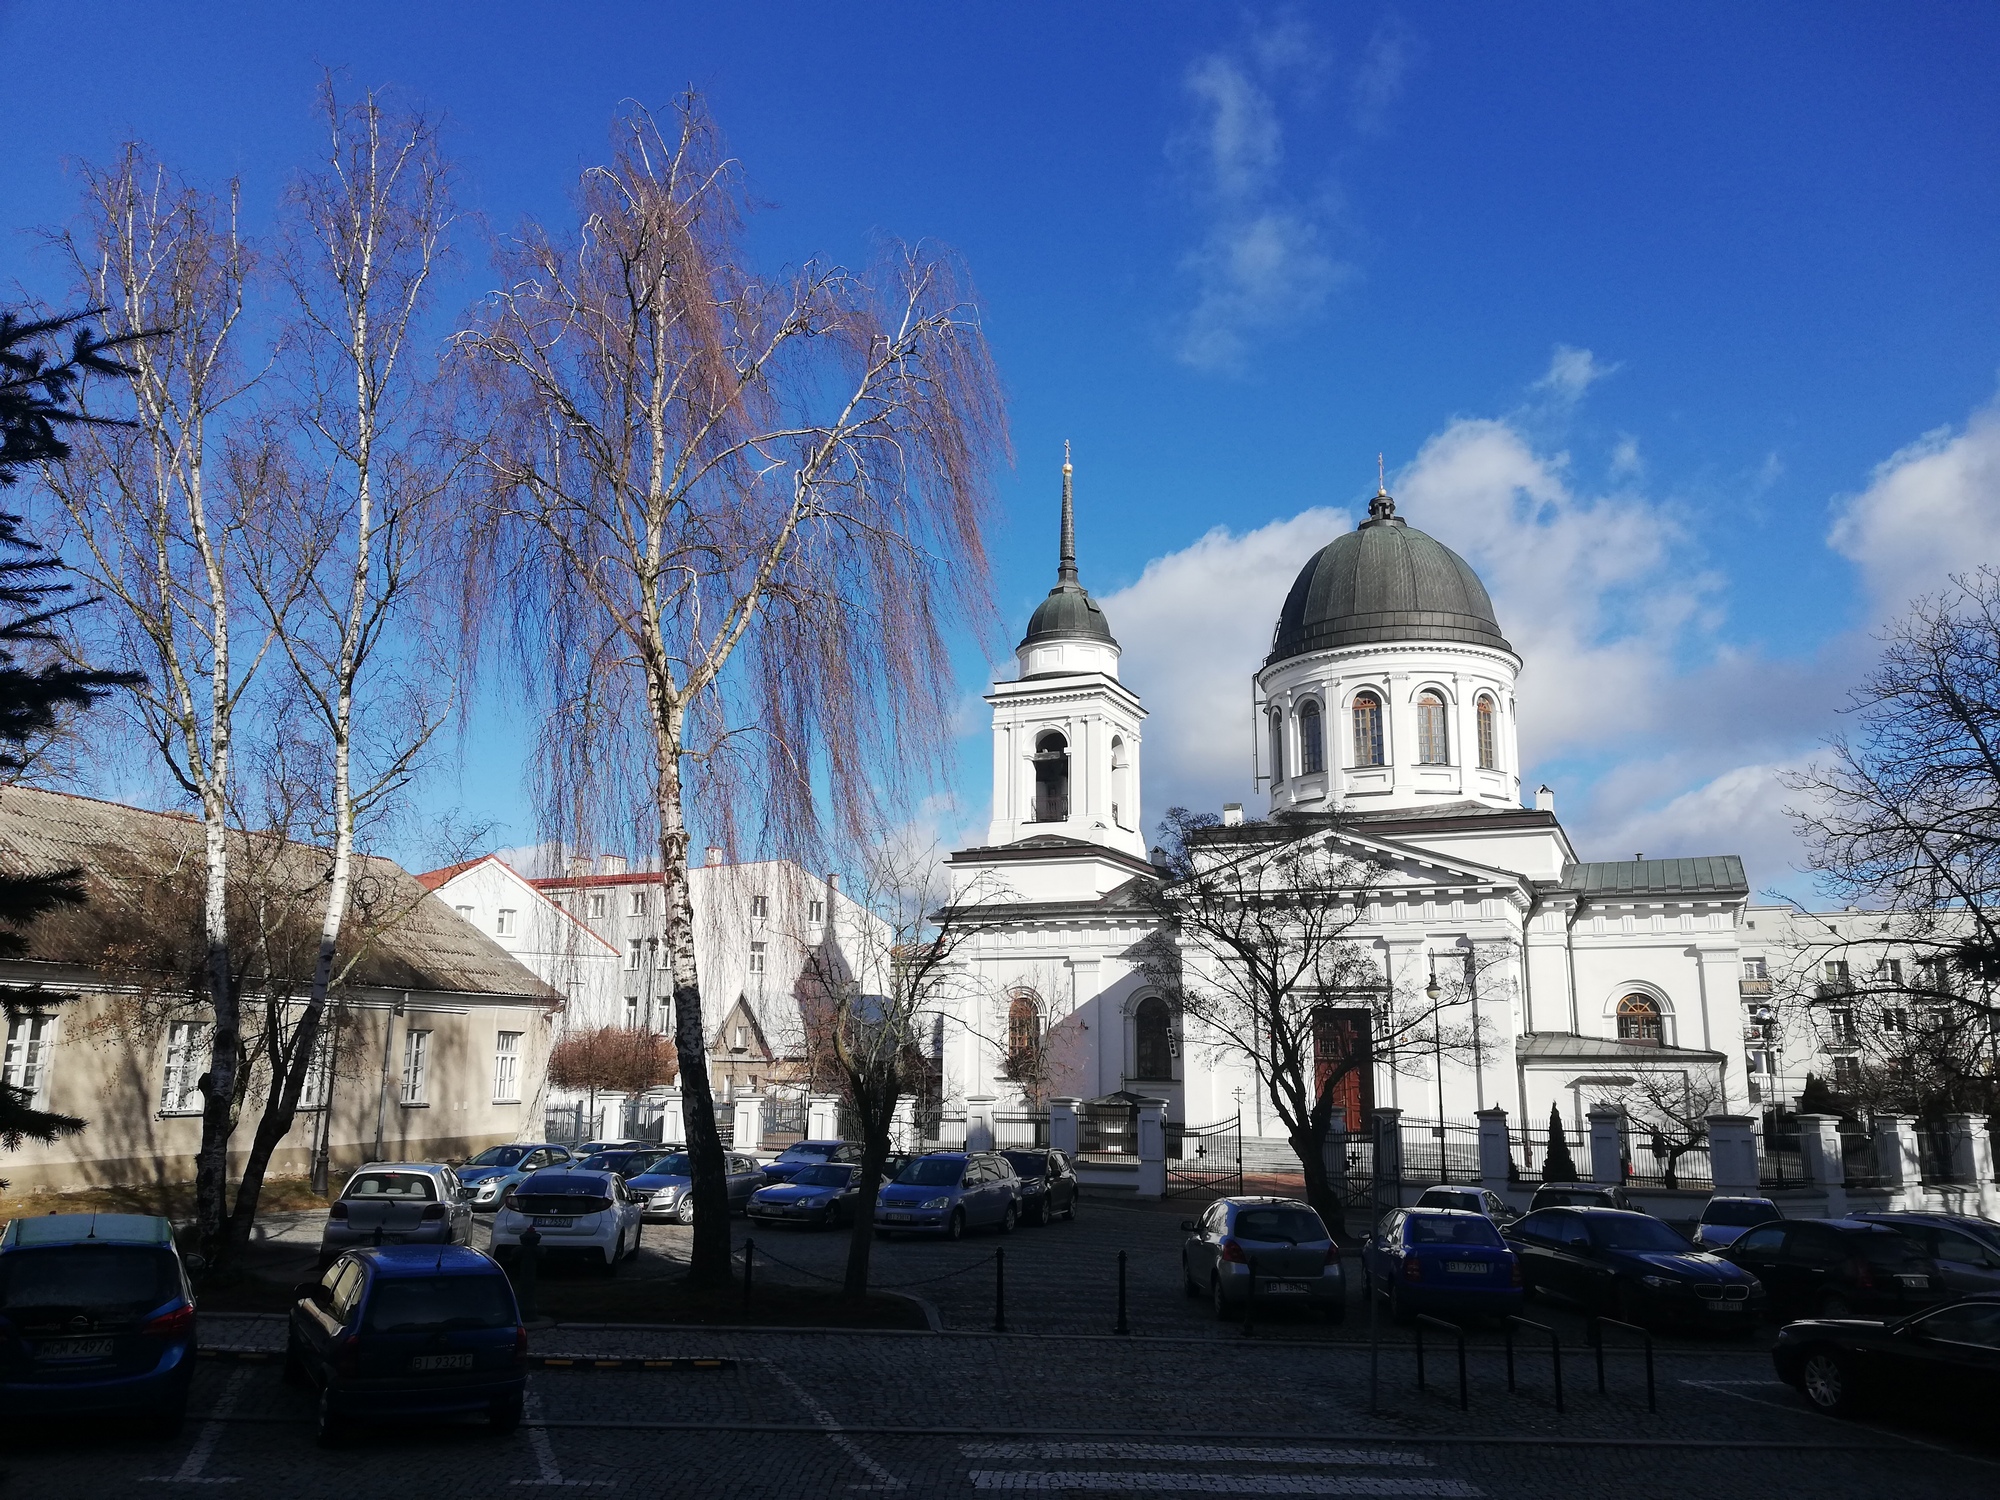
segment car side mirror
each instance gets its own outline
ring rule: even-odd
[[[314,1281],[297,1283],[292,1290],[292,1296],[295,1301],[302,1300],[316,1301],[320,1292],[323,1288],[321,1283]]]
[[[1182,1231],[1191,1233],[1199,1232],[1200,1228],[1199,1221],[1193,1220],[1183,1220],[1180,1225]]]

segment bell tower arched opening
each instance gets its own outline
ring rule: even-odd
[[[1033,758],[1035,779],[1034,820],[1038,822],[1062,822],[1068,820],[1070,801],[1070,759],[1067,740],[1062,733],[1051,730],[1036,737]]]

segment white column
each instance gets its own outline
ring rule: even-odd
[[[1953,1114],[1947,1116],[1953,1180],[1977,1192],[1978,1213],[1983,1217],[1992,1217],[1995,1197],[1994,1164],[1988,1127],[1988,1116],[1972,1114]]]
[[[1844,1217],[1849,1207],[1845,1186],[1845,1171],[1838,1131],[1838,1116],[1803,1113],[1797,1117],[1800,1131],[1802,1163],[1807,1180],[1826,1195],[1828,1217]]]
[[[1347,1123],[1344,1108],[1336,1107],[1330,1111],[1329,1128],[1323,1144],[1323,1168],[1337,1200],[1344,1200],[1347,1169]]]
[[[1622,1140],[1623,1113],[1614,1107],[1596,1106],[1587,1111],[1591,1162],[1592,1182],[1615,1186],[1623,1181]]]
[[[677,1083],[662,1090],[662,1144],[683,1145],[687,1138],[684,1116],[683,1091]]]
[[[839,1098],[834,1095],[815,1094],[808,1096],[807,1106],[806,1138],[813,1140],[827,1140],[836,1139],[839,1133],[838,1112]]]
[[[1401,1111],[1397,1109],[1376,1109],[1373,1117],[1376,1122],[1374,1142],[1374,1177],[1377,1199],[1397,1207],[1401,1204],[1402,1161],[1400,1126]]]
[[[756,1152],[761,1148],[763,1133],[763,1095],[755,1090],[737,1094],[734,1103],[734,1149],[740,1152]]]
[[[969,1151],[992,1150],[994,1143],[994,1113],[996,1101],[995,1096],[979,1095],[966,1098],[967,1109],[965,1149]]]
[[[1917,1210],[1922,1208],[1921,1167],[1915,1132],[1915,1117],[1907,1115],[1875,1115],[1873,1121],[1878,1172],[1883,1186],[1890,1190],[1889,1211]]]
[[[1050,1099],[1049,1141],[1051,1147],[1074,1159],[1078,1152],[1079,1132],[1078,1111],[1082,1100],[1072,1097],[1060,1097]]]
[[[1509,1137],[1507,1112],[1502,1107],[1477,1111],[1479,1135],[1479,1154],[1482,1186],[1488,1191],[1503,1192],[1510,1183],[1511,1150]]]
[[[890,1126],[890,1150],[912,1154],[920,1151],[921,1147],[915,1113],[915,1099],[905,1095],[895,1104]]]
[[[1710,1151],[1714,1190],[1719,1195],[1755,1196],[1759,1185],[1759,1168],[1756,1135],[1756,1123],[1750,1116],[1717,1114],[1708,1116]]]
[[[1136,1195],[1141,1198],[1161,1198],[1165,1196],[1166,1182],[1164,1117],[1165,1099],[1141,1098],[1136,1104],[1139,1169]]]

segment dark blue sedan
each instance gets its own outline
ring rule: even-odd
[[[1634,1324],[1678,1323],[1746,1333],[1763,1314],[1767,1294],[1757,1277],[1718,1255],[1699,1251],[1671,1227],[1643,1213],[1596,1207],[1561,1207],[1532,1212],[1507,1230],[1508,1241],[1520,1257],[1527,1290],[1533,1294],[1552,1293],[1594,1312]]]
[[[484,1413],[496,1430],[509,1433],[519,1425],[525,1388],[527,1337],[509,1280],[492,1258],[464,1247],[386,1246],[347,1252],[317,1282],[300,1284],[291,1313],[285,1371],[288,1383],[318,1388],[317,1430],[321,1444],[332,1445],[356,1422]]]
[[[1362,1248],[1364,1279],[1370,1294],[1386,1298],[1396,1321],[1408,1321],[1420,1313],[1502,1317],[1518,1313],[1524,1300],[1521,1265],[1492,1221],[1485,1214],[1453,1209],[1419,1207],[1393,1210],[1384,1217]]]
[[[125,1214],[54,1214],[11,1221],[0,1234],[0,1420],[26,1420],[115,1412],[146,1424],[158,1435],[170,1435],[181,1424],[195,1361],[196,1312],[167,1219]]]
[[[759,1189],[749,1200],[747,1213],[751,1220],[818,1228],[836,1227],[851,1224],[858,1199],[858,1165],[822,1163],[803,1168],[786,1181]]]

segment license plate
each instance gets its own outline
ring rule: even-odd
[[[410,1360],[410,1368],[414,1371],[463,1370],[471,1369],[473,1365],[473,1355],[468,1353],[415,1356]]]
[[[1277,1282],[1265,1284],[1261,1289],[1271,1294],[1288,1295],[1304,1295],[1308,1292],[1306,1287],[1295,1282]]]
[[[1705,1304],[1710,1312],[1729,1314],[1740,1314],[1747,1304],[1737,1301],[1710,1301]]]
[[[536,1216],[533,1220],[534,1228],[551,1228],[566,1229],[572,1227],[574,1223],[574,1217],[542,1216]]]
[[[908,1213],[892,1212],[888,1212],[882,1216],[887,1220],[893,1222],[908,1222],[912,1216]]]
[[[1926,1276],[1916,1275],[1900,1275],[1897,1279],[1902,1286],[1913,1289],[1928,1289],[1931,1280]]]
[[[1490,1269],[1489,1263],[1469,1262],[1452,1262],[1446,1264],[1446,1270],[1448,1274],[1486,1274]]]
[[[53,1362],[60,1361],[81,1361],[111,1358],[113,1351],[113,1340],[109,1338],[94,1339],[74,1339],[45,1342],[38,1345],[36,1355],[38,1360]]]

